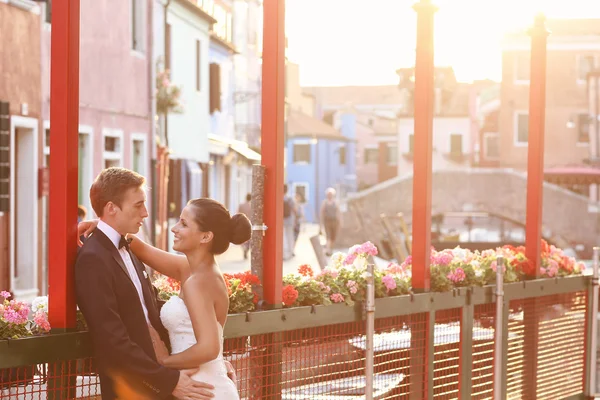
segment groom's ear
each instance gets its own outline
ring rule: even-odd
[[[116,212],[116,206],[113,202],[109,201],[105,206],[104,210],[104,214],[107,215],[114,215]]]

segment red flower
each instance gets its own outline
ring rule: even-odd
[[[283,289],[282,296],[283,304],[287,306],[290,306],[294,304],[298,297],[298,291],[291,285],[286,285]]]
[[[256,304],[257,304],[259,300],[259,298],[257,294],[255,293],[254,292],[253,303]]]
[[[518,266],[524,274],[531,277],[535,276],[536,270],[535,271],[535,266],[533,262],[527,259],[526,259],[521,262],[520,262]]]
[[[309,264],[303,264],[305,265],[301,265],[298,269],[298,271],[302,276],[309,277],[313,277],[314,273],[312,269]]]
[[[541,251],[542,255],[546,255],[550,253],[550,247],[547,242],[543,239],[541,241]]]

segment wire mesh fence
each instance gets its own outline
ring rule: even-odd
[[[489,294],[476,298],[475,304],[469,300],[456,300],[462,305],[457,307],[439,302],[428,304],[435,294],[424,297],[414,296],[414,308],[398,307],[398,315],[376,318],[374,342],[374,399],[492,399],[494,394],[495,329],[497,318],[494,297]],[[239,395],[246,400],[284,400],[309,399],[352,400],[365,398],[366,328],[358,312],[349,322],[332,323],[332,316],[325,314],[295,329],[281,329],[281,316],[270,325],[245,331],[238,329],[225,340],[224,355],[237,370]],[[588,299],[588,288],[583,284],[575,291],[522,299],[512,294],[502,317],[505,323],[503,340],[507,343],[501,356],[506,375],[504,381],[507,399],[562,399],[583,393],[584,386]],[[100,387],[93,359],[87,354],[72,360],[50,360],[7,368],[0,362],[0,399],[100,399]]]

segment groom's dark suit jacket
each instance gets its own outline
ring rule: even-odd
[[[146,319],[136,290],[120,254],[109,238],[97,228],[88,238],[78,254],[75,269],[75,279],[77,302],[86,320],[92,338],[94,353],[98,365],[103,400],[130,397],[123,390],[132,390],[143,398],[154,399],[169,399],[179,379],[179,371],[164,367],[157,363]],[[142,285],[146,305],[150,322],[167,344],[168,336],[160,320],[156,296],[150,281],[143,273],[144,265],[132,255],[132,259]]]

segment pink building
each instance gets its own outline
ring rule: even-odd
[[[89,203],[89,188],[96,175],[105,167],[120,166],[135,170],[150,179],[150,161],[152,153],[153,111],[153,71],[155,63],[152,53],[152,3],[145,0],[130,0],[120,1],[96,0],[81,3],[80,53],[79,180],[79,203],[88,208],[88,218],[95,215]],[[40,144],[43,155],[39,165],[47,168],[51,151],[49,147],[50,123],[50,90],[51,14],[45,4],[42,8],[44,20],[42,31],[42,114],[44,134]],[[40,220],[43,241],[41,245],[43,277],[47,266],[47,196],[41,205]]]

